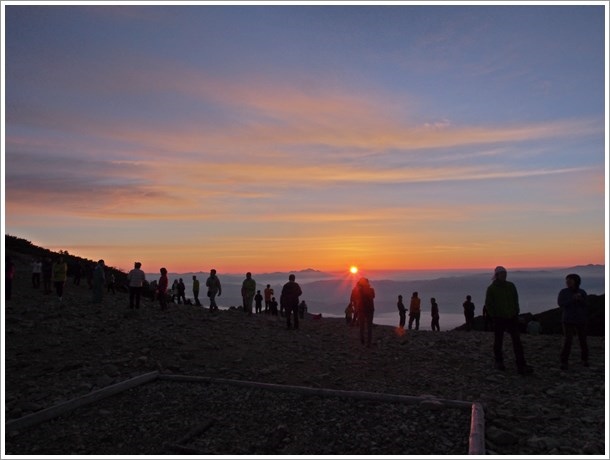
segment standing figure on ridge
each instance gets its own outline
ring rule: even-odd
[[[101,259],[96,266],[93,273],[92,303],[97,304],[101,303],[103,299],[103,291],[106,283],[105,272],[105,263],[103,259]]]
[[[182,299],[182,303],[186,305],[185,289],[186,289],[185,285],[182,278],[179,278],[178,287],[177,285],[178,291],[178,304],[180,304]]]
[[[563,344],[560,355],[561,370],[568,370],[568,362],[571,350],[573,334],[578,336],[580,347],[582,364],[587,368],[589,365],[589,352],[587,342],[587,322],[588,318],[587,294],[584,290],[580,288],[581,282],[580,276],[576,274],[568,274],[565,279],[567,287],[563,289],[559,292],[557,302],[562,311],[562,321],[564,336]]]
[[[431,324],[431,330],[434,331],[440,331],[439,318],[440,318],[438,305],[435,298],[431,298],[431,315],[432,319]]]
[[[475,307],[474,303],[471,300],[471,296],[467,295],[466,299],[463,303],[463,308],[466,325],[466,330],[468,331],[472,330],[473,326]]]
[[[52,291],[51,287],[52,285],[52,279],[53,265],[52,261],[50,257],[45,257],[43,261],[42,266],[43,286],[44,294],[50,294]]]
[[[302,294],[302,290],[298,283],[296,283],[294,274],[290,274],[288,283],[283,286],[280,298],[280,309],[285,311],[287,322],[287,329],[291,329],[291,317],[294,316],[294,328],[296,331],[299,327],[299,313],[298,315],[299,298]]]
[[[270,303],[270,314],[273,316],[278,316],[278,303],[275,297],[272,297]]]
[[[217,295],[220,296],[222,292],[221,284],[216,274],[217,273],[215,269],[212,269],[209,276],[206,281],[206,286],[208,290],[207,294],[210,300],[210,311],[217,311],[218,309],[215,299]]]
[[[271,299],[274,295],[274,291],[268,283],[264,291],[265,311],[266,315],[270,313]]]
[[[485,305],[491,318],[492,318],[494,327],[494,344],[493,348],[495,361],[495,367],[499,370],[505,370],[503,355],[503,340],[504,332],[508,332],[511,337],[517,367],[519,374],[531,374],[534,370],[526,364],[523,347],[520,338],[518,314],[519,316],[519,302],[517,289],[512,282],[507,281],[507,271],[503,266],[497,266],[494,271],[493,281],[486,290]]]
[[[246,278],[242,284],[241,293],[243,301],[244,312],[248,314],[248,315],[252,315],[252,305],[256,290],[256,282],[252,278],[251,272],[246,272]]]
[[[159,302],[161,310],[167,310],[167,292],[169,281],[167,275],[167,270],[164,266],[160,270],[161,275],[158,282],[157,289],[157,295]]]
[[[53,264],[52,269],[52,277],[58,299],[61,304],[63,297],[63,292],[64,288],[67,278],[67,273],[68,269],[67,265],[64,261],[63,256],[59,256],[55,263]]]
[[[146,280],[144,271],[141,270],[141,262],[134,262],[134,269],[131,270],[128,275],[129,295],[129,307],[131,310],[140,308],[140,299],[143,285]]]
[[[397,308],[398,308],[399,316],[399,328],[404,329],[404,328],[406,321],[406,309],[403,302],[403,297],[402,295],[398,295]]]
[[[39,259],[34,259],[32,263],[32,286],[35,290],[39,288],[41,283],[42,263]]]
[[[417,330],[419,330],[420,317],[421,313],[421,300],[418,296],[418,292],[413,292],[412,297],[410,303],[409,314],[409,318],[408,329],[411,330],[414,320],[416,325],[415,328]]]
[[[201,304],[199,300],[200,283],[196,276],[197,275],[193,275],[193,284],[192,288],[193,292],[193,296],[195,301],[195,305],[197,306],[201,306]]]
[[[262,307],[263,297],[259,290],[257,290],[257,292],[254,298],[255,302],[255,312],[258,314],[262,313]]]
[[[362,344],[371,347],[372,339],[372,332],[374,312],[374,305],[375,291],[370,285],[369,280],[365,278],[361,278],[353,289],[351,295],[350,299],[354,306],[360,317],[359,321],[360,325],[360,338]],[[367,330],[365,339],[365,327]]]

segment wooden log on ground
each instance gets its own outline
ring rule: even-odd
[[[17,419],[11,420],[5,423],[5,432],[16,431],[21,430],[62,415],[77,408],[116,394],[139,385],[150,382],[158,378],[159,373],[154,371],[100,389],[87,394],[25,416]]]
[[[271,384],[269,383],[236,380],[185,375],[160,374],[158,379],[165,380],[206,383],[215,383],[246,387],[258,388],[273,391],[291,392],[317,396],[349,398],[367,400],[372,400],[382,402],[391,402],[413,404],[419,404],[425,401],[435,401],[447,407],[453,407],[471,409],[472,402],[442,399],[431,396],[420,397],[359,391],[339,390],[307,387],[301,386]]]

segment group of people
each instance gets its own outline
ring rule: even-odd
[[[484,315],[492,323],[494,334],[493,353],[496,370],[505,371],[503,348],[504,333],[508,333],[511,338],[518,373],[525,375],[533,373],[533,368],[527,364],[520,336],[518,316],[520,312],[518,292],[514,283],[507,280],[507,270],[499,265],[494,271],[492,282],[486,289]],[[567,370],[574,334],[579,338],[582,365],[589,366],[589,351],[587,343],[587,294],[581,287],[581,277],[576,274],[568,274],[566,278],[566,287],[559,292],[557,302],[562,311],[562,322],[564,333],[564,339],[560,354],[560,369]],[[350,301],[345,311],[347,324],[359,324],[361,344],[371,347],[375,292],[367,278],[361,278],[351,292]],[[419,329],[419,323],[421,311],[421,302],[416,291],[412,294],[409,312],[409,330],[415,322],[415,330]],[[471,330],[475,307],[469,294],[463,304],[467,330]],[[435,299],[431,297],[432,330],[440,330],[438,306]],[[404,329],[407,311],[402,300],[402,295],[399,295],[397,305],[399,313],[399,328]]]
[[[253,305],[257,314],[263,313],[263,300],[265,304],[264,313],[278,316],[278,303],[275,297],[273,288],[268,284],[264,290],[264,295],[256,289],[257,285],[250,272],[246,272],[246,277],[242,283],[241,290],[242,303],[244,312],[249,315],[253,315]],[[300,286],[295,280],[295,275],[291,274],[287,283],[283,286],[280,298],[280,315],[286,317],[288,329],[299,329],[299,318],[303,318],[307,307],[305,301],[299,301],[302,291]],[[212,269],[205,283],[207,290],[207,296],[210,302],[209,310],[213,312],[219,309],[215,298],[222,295],[222,286],[216,270]],[[159,270],[161,275],[157,284],[155,294],[159,301],[161,310],[167,309],[168,287],[167,269],[164,267]],[[179,304],[182,300],[187,303],[184,295],[185,287],[182,279],[174,281],[171,297],[172,301],[177,297]],[[202,305],[199,299],[200,283],[197,277],[193,274],[193,296],[196,306]]]
[[[519,299],[516,286],[507,279],[507,270],[499,265],[494,271],[492,282],[486,289],[484,315],[493,324],[494,336],[493,352],[496,370],[504,371],[503,340],[505,332],[511,337],[517,369],[520,374],[529,374],[534,371],[526,362],[519,329]],[[562,311],[562,320],[564,339],[560,354],[560,368],[567,370],[574,334],[579,338],[582,365],[589,366],[589,351],[587,343],[587,294],[581,287],[581,277],[576,274],[566,275],[566,287],[559,292],[557,302]],[[362,277],[352,289],[349,304],[345,311],[348,324],[359,324],[361,344],[371,347],[375,292],[368,279]],[[32,263],[32,286],[39,289],[41,277],[45,291],[50,292],[52,282],[61,305],[63,297],[63,291],[68,275],[68,266],[61,254],[52,264],[49,258]],[[280,311],[285,313],[287,329],[299,329],[299,317],[303,318],[305,303],[299,299],[303,291],[295,279],[295,275],[291,274],[287,283],[283,285],[280,298]],[[257,314],[262,312],[262,304],[264,299],[266,313],[277,315],[277,304],[272,287],[268,284],[263,295],[256,288],[256,283],[248,271],[240,289],[246,314],[252,314],[252,306],[254,301]],[[129,309],[139,309],[141,296],[146,277],[139,261],[127,275],[129,291]],[[103,289],[106,285],[105,264],[101,258],[95,267],[92,278],[93,303],[102,302]],[[216,270],[212,269],[206,281],[207,295],[210,300],[210,311],[219,310],[215,299],[223,293]],[[410,300],[408,329],[419,329],[421,310],[421,300],[415,291]],[[167,308],[168,280],[166,268],[160,268],[160,277],[156,285],[156,295],[163,311]],[[7,255],[5,283],[6,300],[11,300],[15,265]],[[463,304],[467,330],[471,330],[474,317],[474,306],[470,295]],[[431,298],[432,330],[440,331],[438,305],[435,298]],[[404,329],[407,311],[399,294],[397,305],[400,318],[399,327]],[[196,304],[200,306],[199,297],[200,282],[193,275],[193,292]],[[180,290],[180,279],[177,289],[178,300],[184,299],[184,287]]]
[[[414,322],[415,324],[415,330],[419,330],[421,314],[421,300],[417,291],[412,293],[412,295],[408,312],[409,314],[409,319],[408,328],[410,331],[413,327]],[[432,319],[431,324],[431,329],[434,331],[440,331],[439,321],[440,317],[438,305],[434,297],[429,300],[431,300],[431,315]],[[406,321],[406,316],[407,310],[403,302],[403,295],[398,295],[397,307],[399,314],[399,328],[404,329]]]

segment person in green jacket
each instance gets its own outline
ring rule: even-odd
[[[504,332],[508,332],[512,339],[513,349],[519,374],[531,374],[534,370],[526,364],[523,348],[520,338],[518,317],[519,313],[519,302],[517,289],[512,282],[507,281],[507,271],[503,266],[497,266],[494,272],[493,281],[486,291],[485,305],[491,318],[492,318],[494,327],[494,349],[495,367],[499,370],[505,370],[503,355],[503,340]]]

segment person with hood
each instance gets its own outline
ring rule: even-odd
[[[350,301],[355,305],[355,310],[359,312],[360,318],[360,338],[362,344],[371,347],[372,339],[372,332],[374,312],[374,304],[375,292],[368,279],[363,277],[357,283],[352,291]],[[366,337],[365,334],[365,328],[366,330]]]
[[[568,274],[565,279],[567,287],[563,289],[559,292],[557,302],[562,312],[562,323],[564,335],[564,340],[560,355],[561,369],[568,370],[568,361],[571,350],[572,340],[574,333],[578,336],[580,347],[582,364],[587,368],[589,365],[589,352],[587,342],[587,294],[584,290],[580,288],[581,282],[581,277],[577,274]]]
[[[492,282],[486,290],[485,305],[491,318],[492,318],[494,327],[494,346],[493,346],[496,370],[505,370],[503,355],[503,340],[504,332],[508,332],[511,338],[518,371],[521,375],[531,374],[534,370],[526,364],[523,347],[520,338],[518,314],[519,316],[519,304],[518,293],[515,285],[511,282],[507,280],[507,271],[502,265],[495,268]]]

